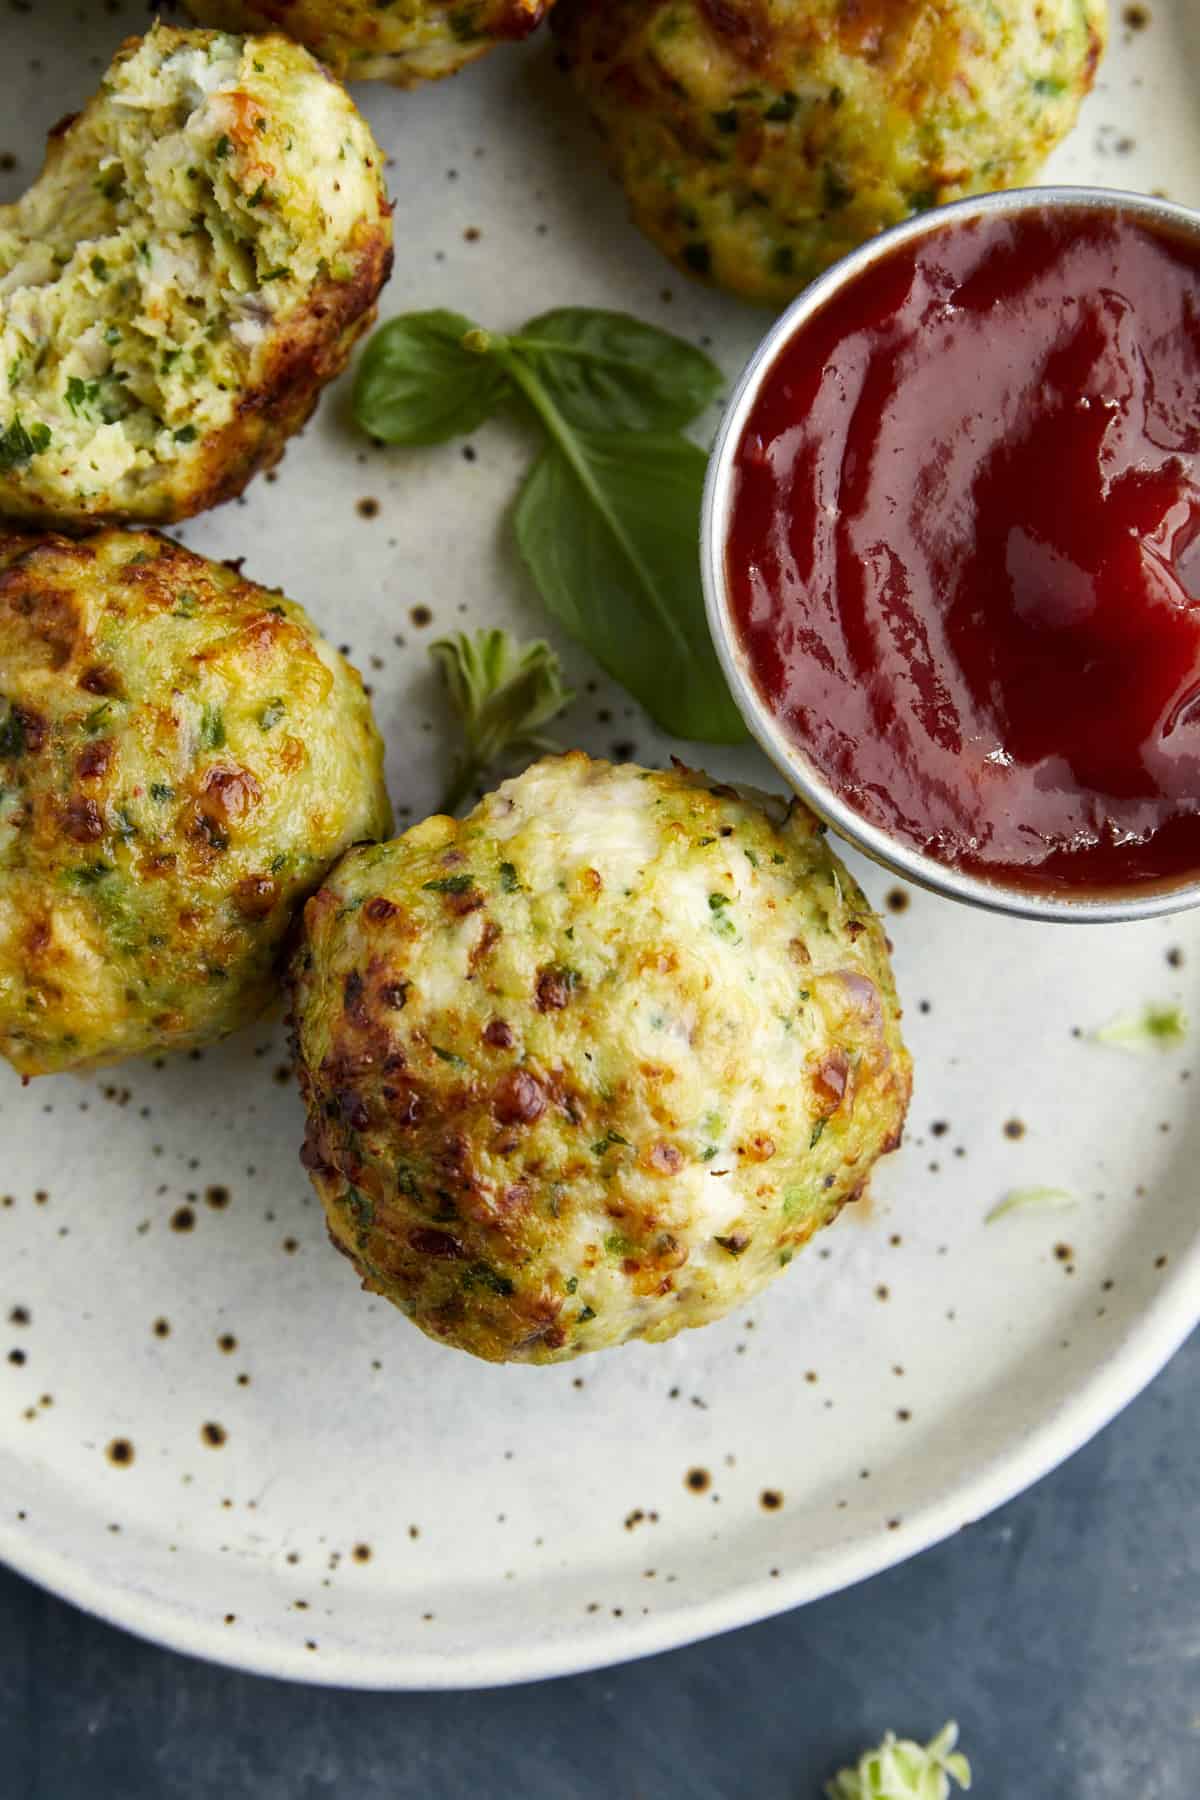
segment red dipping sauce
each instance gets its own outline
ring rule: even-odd
[[[823,778],[861,818],[944,864],[1012,887],[1062,893],[1164,886],[1200,873],[1200,246],[1132,216],[1082,207],[1015,212],[947,225],[881,256],[798,327],[763,378],[736,453],[726,570],[735,626],[763,700]]]

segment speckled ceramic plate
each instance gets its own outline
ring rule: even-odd
[[[861,1578],[951,1532],[1037,1477],[1107,1420],[1158,1368],[1200,1315],[1199,1141],[1191,1049],[1139,1058],[1089,1042],[1090,1028],[1149,1001],[1200,1003],[1200,914],[1124,928],[1033,927],[896,888],[868,867],[858,871],[889,919],[918,1074],[909,1140],[860,1204],[755,1305],[710,1330],[553,1369],[489,1368],[435,1347],[357,1285],[326,1244],[319,1210],[296,1160],[302,1121],[277,1018],[201,1058],[21,1085],[0,1069],[0,1550],[15,1567],[87,1607],[162,1642],[256,1670],[350,1686],[464,1686],[541,1676],[634,1656],[760,1617]],[[419,817],[434,803],[447,744],[426,648],[435,628],[494,622],[544,629],[501,523],[527,453],[515,434],[491,427],[472,445],[417,454],[366,450],[348,423],[346,390],[334,391],[274,478],[179,535],[288,589],[357,660],[373,686],[400,818]],[[732,376],[766,325],[764,315],[682,283],[629,228],[544,42],[494,57],[451,84],[408,95],[370,86],[358,94],[390,156],[399,256],[388,309],[445,304],[504,327],[554,303],[619,304],[708,342]],[[1152,0],[1115,21],[1113,49],[1079,129],[1048,175],[1158,190],[1200,205],[1200,17],[1193,0]],[[0,182],[11,195],[34,174],[45,129],[89,92],[121,36],[144,25],[145,7],[43,1],[5,14],[0,51]],[[589,749],[656,762],[671,747],[568,646],[581,697],[564,730]],[[1006,1191],[1035,1183],[1071,1190],[1074,1210],[984,1218]],[[750,752],[708,759],[717,771],[773,780]]]

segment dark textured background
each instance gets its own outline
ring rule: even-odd
[[[126,1637],[0,1571],[0,1800],[458,1800],[733,1800],[818,1800],[822,1779],[889,1727],[926,1736],[953,1714],[975,1766],[975,1792],[992,1800],[1198,1800],[1200,1785],[1200,1447],[1194,1386],[1200,1374],[1200,1334],[1135,1405],[1055,1475],[993,1516],[898,1570],[782,1618],[636,1665],[536,1686],[462,1695],[355,1695],[266,1681],[193,1662]]]

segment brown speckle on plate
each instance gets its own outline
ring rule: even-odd
[[[15,1326],[24,1327],[31,1325],[31,1312],[23,1305],[13,1306],[9,1314],[9,1323]]]
[[[106,1449],[106,1456],[110,1463],[117,1467],[128,1467],[134,1462],[135,1458],[134,1446],[127,1438],[120,1437],[111,1440]]]
[[[230,1354],[236,1349],[238,1340],[234,1334],[227,1332],[221,1334],[217,1340],[218,1347],[223,1353]]]
[[[217,1422],[209,1421],[202,1425],[200,1434],[203,1442],[208,1446],[214,1448],[222,1447],[227,1442],[227,1434],[225,1428]]]
[[[769,1489],[764,1489],[760,1495],[760,1506],[767,1511],[777,1511],[783,1507],[783,1495],[779,1490]]]
[[[427,605],[417,604],[410,609],[410,620],[415,627],[422,628],[429,626],[432,622],[433,616],[431,609]]]
[[[907,910],[910,904],[910,895],[904,888],[894,887],[886,894],[886,903],[888,910],[895,914],[900,914]]]
[[[171,1229],[180,1233],[189,1232],[194,1228],[196,1215],[193,1208],[189,1205],[181,1205],[172,1215],[170,1221]]]
[[[701,1467],[693,1467],[685,1475],[685,1486],[691,1491],[698,1494],[706,1492],[711,1487],[711,1476],[708,1470]]]
[[[228,1188],[222,1185],[212,1185],[205,1190],[205,1200],[208,1206],[215,1210],[221,1210],[227,1207],[230,1201],[230,1193]]]
[[[353,1546],[352,1557],[355,1562],[362,1564],[369,1562],[372,1556],[372,1547],[363,1541]]]

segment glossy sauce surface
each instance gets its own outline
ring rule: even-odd
[[[756,685],[789,734],[856,813],[942,862],[1025,889],[1105,891],[1175,881],[1200,871],[1200,247],[1160,228],[1083,208],[955,224],[881,258],[796,331],[764,378],[737,452],[726,566],[735,621]]]

